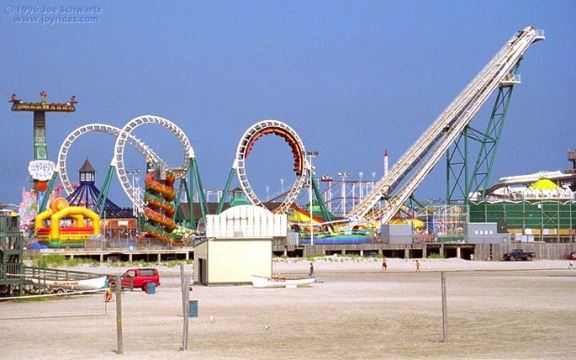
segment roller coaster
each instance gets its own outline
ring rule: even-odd
[[[145,225],[145,231],[154,236],[170,242],[168,235],[175,227],[173,219],[175,205],[171,203],[175,196],[171,188],[176,178],[182,178],[190,171],[191,176],[195,176],[199,179],[197,171],[194,152],[186,135],[179,127],[169,120],[160,117],[149,115],[144,115],[131,120],[121,129],[109,125],[97,123],[85,125],[74,130],[64,140],[59,151],[57,169],[49,185],[50,190],[58,173],[65,192],[70,193],[74,192],[74,187],[69,180],[67,173],[67,156],[74,142],[84,135],[94,132],[110,134],[116,137],[114,153],[104,186],[96,205],[96,210],[102,214],[106,197],[111,183],[113,173],[115,172],[125,193],[130,199],[139,212],[145,214],[150,221]],[[159,156],[142,141],[132,135],[133,130],[146,124],[155,124],[166,128],[174,135],[182,146],[184,161],[180,167],[168,169],[167,184],[157,181],[151,173],[146,174],[146,184],[150,191],[144,196],[140,196],[129,180],[124,161],[124,153],[126,145],[131,145],[145,158],[147,162],[161,168],[165,163]],[[166,174],[160,175],[166,179]]]
[[[207,213],[207,206],[195,155],[189,140],[181,129],[169,120],[151,115],[144,115],[131,120],[121,129],[106,124],[89,124],[74,130],[63,142],[58,157],[57,171],[64,189],[70,194],[74,189],[68,178],[66,167],[67,155],[72,145],[79,137],[92,132],[106,133],[116,137],[114,153],[102,193],[105,199],[114,171],[124,191],[138,210],[150,219],[154,219],[170,232],[174,227],[172,219],[178,206],[179,195],[174,196],[169,189],[177,178],[182,180],[179,192],[183,189],[187,196],[191,215],[194,196],[192,185],[196,185],[201,205],[202,219]],[[473,118],[494,91],[506,87],[510,88],[519,82],[516,72],[520,61],[531,44],[544,38],[543,32],[528,26],[510,39],[394,165],[387,174],[378,181],[373,188],[352,211],[348,213],[349,221],[354,223],[376,221],[387,223],[399,210],[450,147],[465,131]],[[234,161],[223,191],[226,195],[235,173],[246,198],[255,206],[264,206],[251,187],[245,165],[255,143],[264,136],[272,135],[281,137],[289,144],[293,157],[293,168],[296,178],[283,200],[273,211],[277,213],[285,213],[295,201],[307,181],[312,181],[312,170],[306,158],[304,143],[294,129],[279,120],[264,120],[253,125],[243,134],[238,144]],[[126,145],[133,146],[146,160],[156,164],[164,164],[163,160],[141,140],[132,135],[133,129],[148,124],[156,124],[168,129],[177,139],[181,146],[184,161],[181,166],[169,169],[170,179],[161,184],[150,178],[149,183],[154,182],[154,194],[139,195],[130,183],[124,162],[124,152]],[[158,228],[150,226],[145,230],[157,237],[161,232]],[[195,228],[194,216],[190,216],[190,222],[186,227]],[[221,212],[224,202],[223,196],[216,212]],[[104,199],[98,199],[99,206],[103,205]],[[177,204],[170,203],[174,197]],[[188,172],[189,180],[184,181]],[[53,186],[54,177],[49,186]]]
[[[352,219],[362,219],[367,220],[378,219],[383,223],[389,222],[450,147],[466,128],[481,107],[495,90],[503,86],[511,86],[519,82],[516,76],[515,71],[520,61],[530,45],[539,40],[544,40],[543,32],[537,30],[530,26],[520,31],[510,39],[490,61],[440,115],[432,124],[392,167],[388,173],[375,185],[375,189],[364,198],[349,215]],[[373,207],[382,200],[386,200],[384,206],[376,212]],[[409,179],[402,183],[405,178]]]
[[[175,195],[171,188],[176,179],[182,179],[189,171],[190,177],[181,187],[187,195],[191,215],[193,194],[192,184],[196,184],[197,192],[200,198],[202,218],[207,214],[207,207],[203,188],[193,150],[188,139],[182,130],[169,120],[157,116],[145,115],[133,119],[121,129],[110,125],[97,123],[81,126],[70,133],[62,143],[58,157],[57,171],[49,185],[49,192],[52,188],[55,177],[59,175],[64,190],[70,194],[75,190],[69,179],[67,168],[67,157],[74,142],[84,135],[96,132],[116,136],[115,150],[101,196],[97,201],[96,210],[101,213],[113,173],[116,174],[124,191],[137,209],[156,225],[144,224],[145,231],[155,237],[171,242],[168,235],[176,226],[173,219],[177,205],[171,203],[175,198],[179,199],[181,194]],[[305,149],[302,141],[296,132],[288,125],[278,120],[265,120],[251,126],[242,137],[238,145],[236,156],[232,169],[237,175],[242,188],[247,197],[254,205],[263,206],[251,187],[246,173],[245,162],[256,141],[263,136],[270,135],[280,136],[288,143],[293,153],[294,163],[293,169],[297,177],[284,200],[274,211],[280,213],[285,212],[294,202],[305,183],[308,167],[305,157]],[[129,180],[124,161],[124,152],[127,144],[133,146],[148,161],[161,168],[165,163],[149,146],[131,134],[134,129],[145,124],[156,124],[168,129],[178,140],[183,147],[184,161],[180,167],[169,169],[166,183],[159,183],[150,171],[145,178],[146,187],[153,192],[147,192],[140,197]],[[225,194],[231,181],[229,177],[226,186]],[[223,201],[219,204],[218,213],[222,209]],[[194,223],[188,225],[194,227]]]
[[[285,195],[280,205],[273,210],[277,213],[285,213],[295,201],[309,176],[310,167],[305,157],[306,152],[302,141],[296,131],[286,124],[277,120],[265,120],[257,123],[252,126],[243,134],[238,145],[235,159],[223,192],[227,194],[234,173],[236,173],[237,177],[242,189],[251,203],[257,206],[264,206],[263,203],[254,192],[248,180],[245,163],[255,144],[261,138],[268,135],[279,136],[287,142],[291,149],[293,157],[293,169],[296,179],[290,189]],[[222,210],[224,199],[222,197],[217,210],[218,213]]]

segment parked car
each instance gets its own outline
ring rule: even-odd
[[[535,252],[526,252],[521,249],[516,249],[504,254],[503,257],[504,260],[509,261],[519,260],[528,261],[532,260],[535,256]]]
[[[122,274],[120,278],[122,288],[140,288],[144,291],[147,291],[149,285],[153,283],[156,287],[160,285],[160,278],[158,270],[153,268],[132,268],[134,269],[129,269]],[[115,276],[110,276],[109,279],[111,285],[115,286],[116,278]]]

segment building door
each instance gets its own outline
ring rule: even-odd
[[[208,281],[207,280],[207,259],[201,259],[203,258],[199,259],[199,279],[201,284],[203,285],[207,285]]]

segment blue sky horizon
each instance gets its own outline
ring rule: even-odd
[[[26,167],[33,156],[32,114],[10,111],[9,99],[12,92],[25,101],[39,101],[39,92],[46,90],[49,102],[64,102],[74,95],[78,97],[77,111],[69,114],[47,113],[48,158],[55,161],[63,139],[76,128],[91,123],[104,123],[121,127],[136,116],[151,114],[170,119],[185,131],[195,151],[204,185],[208,189],[222,189],[229,173],[240,137],[252,124],[265,119],[279,119],[297,130],[307,149],[320,151],[314,162],[318,175],[337,177],[339,171],[349,171],[355,179],[361,171],[366,181],[383,176],[383,151],[388,150],[391,167],[516,31],[531,25],[546,32],[546,40],[530,46],[519,69],[523,82],[515,87],[491,182],[499,177],[568,169],[567,150],[574,147],[576,95],[576,3],[569,1],[320,1],[151,1],[144,4],[108,1],[0,1],[0,44],[4,50],[0,97],[7,101],[0,109],[3,159],[0,164],[0,202],[19,204],[22,190],[31,188]],[[260,198],[280,192],[282,178],[286,188],[293,180],[290,149],[280,138],[266,137],[257,143],[247,165],[250,180]],[[100,188],[113,155],[114,138],[93,133],[75,143],[68,158],[68,173],[75,182],[79,167],[87,157],[97,170],[97,184]],[[136,133],[173,165],[178,165],[182,155],[177,141],[162,129],[152,127]],[[445,160],[441,161],[416,192],[417,199],[445,198]],[[119,205],[131,205],[115,178],[109,197]],[[145,161],[131,150],[127,167],[145,169]],[[471,124],[487,120],[493,100],[492,96]]]

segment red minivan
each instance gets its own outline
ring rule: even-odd
[[[147,291],[148,284],[154,284],[156,287],[160,285],[160,278],[158,270],[153,268],[135,268],[131,269],[128,269],[125,273],[121,275],[121,282],[122,288],[140,288],[144,291]],[[115,281],[115,277],[112,277],[111,282],[114,286]]]

